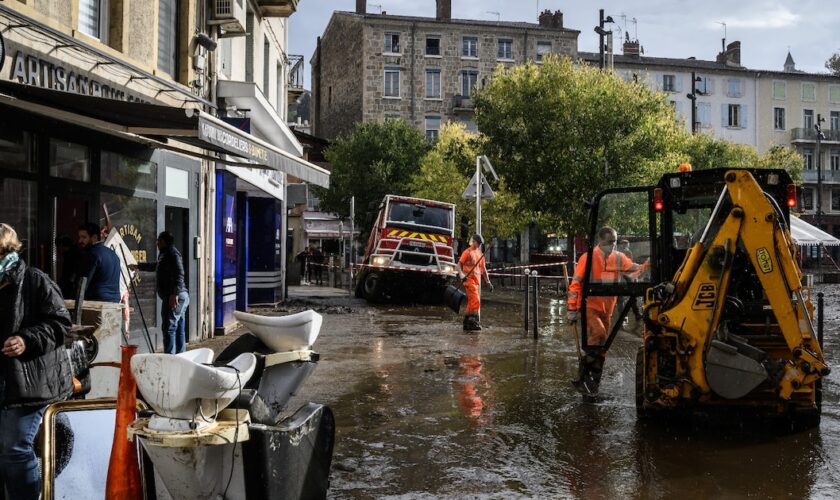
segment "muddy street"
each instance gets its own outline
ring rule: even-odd
[[[637,424],[634,403],[634,362],[639,340],[636,334],[622,332],[611,351],[597,402],[583,402],[569,383],[577,371],[575,342],[564,322],[563,301],[552,297],[544,301],[541,338],[536,341],[522,331],[518,294],[504,292],[489,296],[481,317],[486,329],[477,334],[464,334],[458,317],[442,307],[370,307],[354,301],[352,308],[327,311],[316,349],[322,356],[318,367],[297,398],[329,404],[336,414],[337,430],[331,489],[333,498],[527,498],[664,498],[678,495],[692,497],[833,498],[840,483],[840,416],[837,403],[840,369],[835,369],[825,384],[822,425],[819,430],[789,434],[762,428],[755,423],[669,427]],[[840,310],[835,310],[839,293],[833,287],[827,291],[826,351],[828,361],[835,365]]]

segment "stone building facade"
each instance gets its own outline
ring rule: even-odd
[[[365,1],[357,2],[357,12],[334,12],[312,59],[313,113],[314,134],[329,139],[349,132],[357,122],[374,122],[392,118],[403,119],[426,134],[430,138],[435,138],[441,125],[449,121],[461,121],[474,130],[471,94],[474,88],[484,85],[498,66],[510,67],[530,60],[539,61],[547,53],[562,54],[576,59],[578,31],[563,28],[562,13],[543,12],[539,23],[478,21],[451,19],[451,3],[447,0],[439,0],[436,18],[414,17],[366,13]]]

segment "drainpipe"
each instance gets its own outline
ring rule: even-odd
[[[411,44],[411,52],[409,53],[410,63],[410,73],[411,109],[410,119],[413,125],[416,119],[416,106],[415,83],[417,79],[415,76],[415,65],[416,58],[414,53],[416,46],[415,33],[416,35],[416,22],[413,22],[411,26],[411,32],[410,36]]]

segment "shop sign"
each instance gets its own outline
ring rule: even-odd
[[[268,165],[269,157],[269,150],[266,148],[233,131],[220,127],[210,121],[204,120],[200,120],[199,125],[199,139],[211,143],[235,154],[248,158],[264,165]]]
[[[19,50],[15,54],[10,70],[10,79],[23,84],[72,93],[132,102],[149,102],[149,101],[128,93],[124,90],[100,81],[86,74],[69,69],[59,63],[54,63]]]

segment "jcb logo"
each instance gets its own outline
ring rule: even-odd
[[[701,283],[698,291],[695,297],[692,309],[695,310],[705,310],[712,309],[716,301],[717,292],[715,283]]]
[[[762,247],[756,250],[756,259],[758,263],[760,269],[763,273],[767,274],[773,271],[773,267],[772,260],[769,252],[766,247]]]

